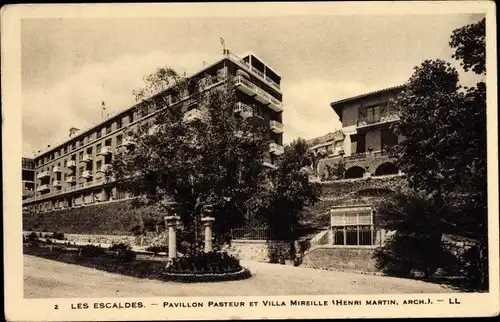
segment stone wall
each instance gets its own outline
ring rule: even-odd
[[[275,241],[269,242],[262,240],[233,240],[227,252],[242,260],[249,260],[263,262],[274,262],[279,257],[279,253],[284,255],[286,260],[290,259],[291,242]]]
[[[117,235],[128,235],[132,233],[132,228],[140,224],[139,215],[140,213],[144,220],[151,217],[161,216],[161,214],[156,214],[156,210],[151,207],[133,208],[131,200],[126,200],[91,206],[54,211],[42,213],[23,213],[23,230],[28,231],[51,232],[61,232],[67,234]]]
[[[406,189],[408,184],[404,176],[389,176],[381,178],[373,178],[361,179],[343,180],[327,182],[323,182],[321,185],[323,198],[333,198],[344,197],[347,195],[378,190],[400,191]]]
[[[354,247],[323,246],[320,248],[314,249],[304,255],[301,266],[319,269],[333,269],[372,273],[376,273],[377,271],[375,264],[375,260],[373,258],[374,248]]]
[[[129,245],[137,247],[145,247],[153,245],[158,245],[162,246],[167,245],[167,232],[162,232],[157,234],[153,233],[149,233],[144,236],[141,241],[141,236],[121,235],[113,235],[91,234],[64,234],[65,239],[71,243],[75,243],[81,245],[86,244],[103,245],[109,245],[121,243],[129,244]],[[48,235],[52,235],[52,232],[43,232],[41,236]],[[31,231],[24,231],[23,234],[27,235],[31,233]]]

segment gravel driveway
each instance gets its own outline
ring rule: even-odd
[[[453,292],[445,286],[418,281],[380,276],[364,275],[346,272],[326,271],[297,267],[263,263],[242,261],[242,265],[250,269],[253,275],[250,279],[245,280],[214,283],[206,283],[186,284],[135,278],[106,272],[25,255],[24,260],[24,298],[111,297],[156,296],[239,296],[280,295],[315,295],[338,294],[375,294],[406,293],[436,293]]]

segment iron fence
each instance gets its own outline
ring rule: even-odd
[[[234,240],[273,240],[273,234],[271,228],[267,227],[257,227],[255,228],[241,228],[231,229],[230,234],[231,232],[231,239]]]

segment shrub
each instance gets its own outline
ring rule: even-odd
[[[51,237],[52,238],[58,240],[65,240],[64,233],[54,232]]]
[[[376,265],[383,273],[394,276],[405,277],[410,276],[412,271],[416,270],[424,273],[426,277],[431,276],[437,268],[447,266],[450,257],[446,250],[439,247],[435,247],[436,242],[429,236],[413,234],[403,234],[398,232],[388,239],[383,247],[377,248],[374,254],[376,261]]]
[[[31,241],[38,240],[38,236],[35,232],[31,232],[27,237],[28,241]]]
[[[117,243],[119,244],[114,244],[111,246],[109,248],[110,251],[131,251],[132,249],[133,248],[129,245],[124,243]]]
[[[117,243],[119,244],[114,244],[108,248],[110,251],[114,251],[113,258],[121,262],[129,262],[135,260],[137,256],[130,245],[123,243]]]
[[[105,249],[97,246],[91,245],[86,245],[82,247],[81,250],[80,254],[83,256],[88,257],[95,257],[104,256],[105,254]]]
[[[232,273],[240,271],[242,268],[239,263],[238,259],[224,252],[209,252],[207,253],[201,252],[187,254],[181,257],[175,258],[167,265],[166,270],[167,273],[191,273],[198,274],[209,273],[213,274],[222,273]]]
[[[154,245],[146,248],[146,251],[148,251],[152,252],[156,254],[157,253],[164,252],[168,252],[168,247],[166,246],[160,246]]]

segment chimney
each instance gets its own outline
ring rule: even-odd
[[[79,129],[74,127],[71,127],[69,131],[69,137],[73,137],[78,131],[79,133]]]

